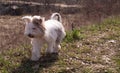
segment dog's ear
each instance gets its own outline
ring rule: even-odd
[[[32,20],[33,24],[37,25],[41,25],[42,21],[41,17],[40,19],[35,18]]]
[[[32,22],[36,25],[39,25],[37,26],[44,24],[42,23],[46,20],[45,19],[44,17],[39,17],[41,18],[33,18]]]
[[[40,28],[43,33],[45,29],[44,24],[45,18],[44,17],[36,18],[38,17],[34,18],[33,19],[32,21],[34,25]]]
[[[26,16],[22,17],[22,20],[24,20],[26,24],[30,22],[32,17],[30,16]]]

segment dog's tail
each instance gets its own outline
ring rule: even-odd
[[[51,15],[51,19],[58,20],[56,21],[62,22],[61,15],[58,13],[54,13]]]

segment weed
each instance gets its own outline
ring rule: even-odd
[[[65,38],[65,42],[73,42],[77,40],[79,40],[77,41],[81,40],[85,38],[85,35],[80,33],[80,30],[76,29],[72,30],[74,31],[68,32],[67,33],[67,34]]]

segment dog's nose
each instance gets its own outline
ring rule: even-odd
[[[31,34],[29,34],[27,35],[31,38],[35,37]]]

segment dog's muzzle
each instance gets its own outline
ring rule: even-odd
[[[26,35],[31,38],[33,38],[35,37],[31,34]]]

